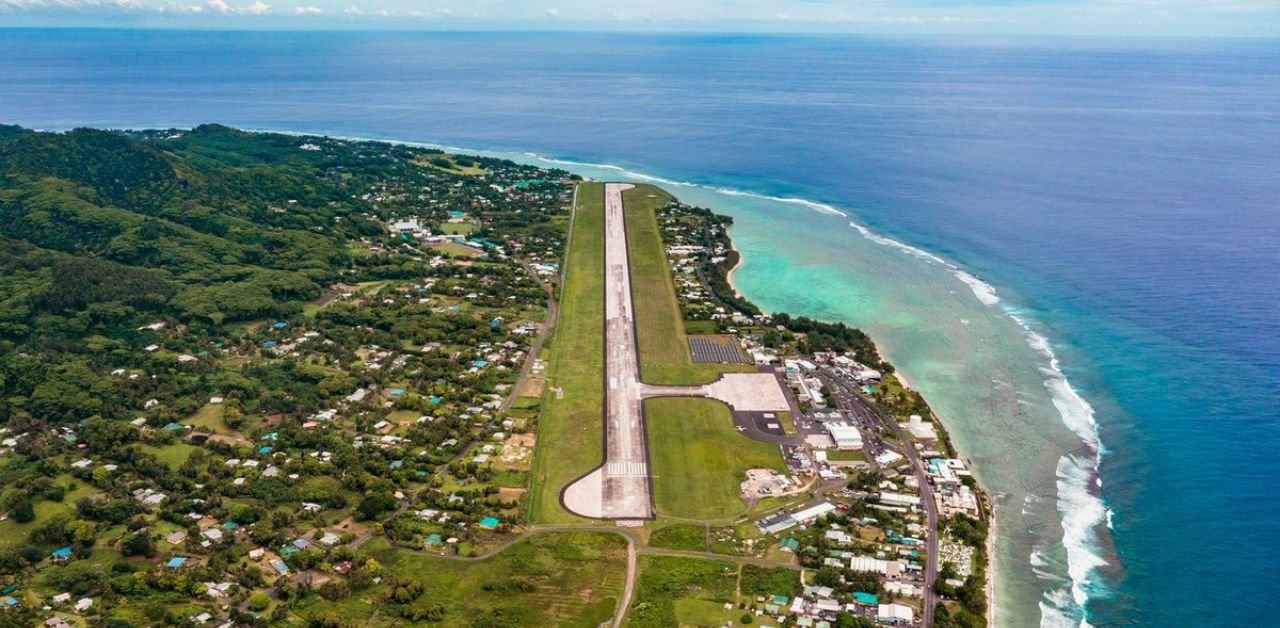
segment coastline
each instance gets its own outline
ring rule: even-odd
[[[996,627],[996,598],[995,594],[997,578],[995,551],[997,535],[996,506],[989,493],[982,485],[978,483],[977,490],[982,518],[988,524],[987,533],[982,550],[985,554],[986,566],[984,588],[987,598],[986,625],[990,628]],[[732,227],[725,232],[730,247],[737,255],[735,264],[726,271],[726,281],[731,289],[741,297],[742,293],[733,280],[735,273],[744,265],[745,255],[734,243]],[[940,438],[956,456],[968,462],[973,469],[976,465],[956,447],[951,438],[950,433],[943,418],[930,407],[930,414],[942,428]],[[914,390],[907,375],[894,364],[894,375],[905,390]],[[872,337],[872,343],[878,345]]]
[[[737,256],[735,263],[726,273],[726,281],[735,293],[741,294],[741,292],[734,283],[734,275],[743,265],[745,261],[745,255],[741,250],[736,247],[732,246],[733,239],[731,234],[729,234],[729,239],[731,246],[731,250],[735,252]]]
[[[337,134],[329,133],[324,135],[351,141],[372,141],[442,149],[452,153],[480,155],[547,167],[558,167],[578,174],[604,179],[633,179],[671,187],[682,192],[688,190],[704,197],[711,195],[732,197],[747,202],[802,207],[822,214],[847,218],[848,214],[827,204],[796,197],[776,196],[666,178],[647,174],[612,164],[575,161],[555,158],[532,152],[517,152],[459,146],[455,144],[429,141],[400,140],[387,137],[372,137],[342,133]],[[1018,324],[1021,340],[1019,344],[1030,345],[1043,360],[1048,345],[1047,339],[1034,331],[1016,310],[1010,310],[1008,304],[1002,303],[992,287],[968,273],[961,277],[959,267],[937,256],[917,248],[875,233],[855,222],[849,221],[847,226],[871,242],[894,249],[947,272],[967,286],[984,306],[998,305],[1003,314]],[[1050,613],[1057,619],[1068,619],[1071,614],[1082,613],[1082,605],[1077,597],[1075,608],[1069,608],[1071,600],[1065,606],[1057,600],[1050,597],[1050,593],[1065,591],[1069,597],[1078,592],[1072,590],[1072,585],[1080,586],[1082,574],[1072,573],[1071,564],[1076,556],[1069,550],[1070,555],[1062,563],[1063,575],[1068,580],[1065,589],[1055,581],[1049,580],[1052,584],[1047,583],[1044,577],[1037,573],[1035,578],[1020,579],[1015,582],[1020,589],[1010,589],[1000,598],[1005,601],[1013,599],[1020,604],[1030,601],[1020,597],[1029,588],[1037,591],[1035,595],[1041,599],[1038,608],[1028,605],[1001,610],[994,603],[994,595],[990,596],[989,605],[1003,615],[1027,611],[1027,615],[1015,615],[1019,620],[1037,618],[1037,624],[1050,621]],[[1055,393],[1051,388],[1050,395],[1057,407],[1056,422],[1036,430],[1056,430],[1064,428],[1079,435],[1073,420],[1058,403]],[[993,594],[996,588],[1013,587],[1015,583],[1001,583],[997,578],[996,572],[997,554],[989,552],[988,578]],[[1062,509],[1065,505],[1060,495],[1041,496],[1059,505],[1054,517],[1053,527],[1067,524]],[[255,128],[255,132],[278,133],[297,136],[317,135],[314,131]],[[1031,547],[1033,561],[1046,547],[1051,549],[1058,543],[1067,544],[1066,539],[1060,537],[1048,539],[1050,545],[1037,544]],[[988,498],[987,503],[990,510],[988,520],[994,525],[995,503]],[[1017,565],[1010,564],[1006,567],[1017,567],[1026,563],[1019,547]],[[989,530],[989,545],[998,547],[994,530]],[[740,257],[732,270],[736,272],[743,264],[742,252],[735,247]],[[1000,509],[1011,517],[1018,517],[1018,509]],[[697,203],[702,205],[716,207],[717,203],[708,198]],[[1027,539],[1018,535],[1019,526],[1015,526],[1014,536],[1022,543]],[[1051,368],[1057,367],[1056,358],[1051,356],[1048,360]],[[1081,486],[1097,481],[1086,478],[1079,481]],[[1009,494],[1002,492],[988,494],[984,488],[984,495],[999,494],[1003,500]],[[1041,380],[1042,384],[1034,389],[1049,388],[1047,380]],[[1055,474],[1060,490],[1062,478],[1060,471]],[[156,128],[171,128],[172,125],[150,125]],[[739,292],[738,284],[729,283],[733,290]],[[994,612],[988,620],[994,624],[996,620]],[[1059,371],[1057,379],[1066,380]],[[1055,621],[1044,625],[1060,625]],[[1003,556],[1006,560],[1010,558],[1006,552]],[[974,463],[974,467],[980,467],[981,463]],[[1046,599],[1052,604],[1046,607]],[[742,279],[740,275],[732,279]],[[776,311],[786,311],[780,307]],[[1029,499],[1035,496],[1025,495]],[[988,450],[987,457],[992,455]],[[1008,574],[1007,570],[1000,573]],[[727,199],[721,202],[729,203]]]

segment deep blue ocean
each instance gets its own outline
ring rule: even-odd
[[[774,196],[797,197],[837,206],[876,232],[946,258],[999,289],[1001,297],[1038,322],[1072,384],[1095,408],[1102,455],[1102,496],[1111,512],[1106,567],[1089,574],[1091,594],[1083,612],[1092,626],[1280,625],[1280,584],[1272,570],[1280,560],[1280,42],[1135,39],[999,40],[601,34],[258,33],[0,30],[0,121],[41,128],[190,126],[212,121],[245,127],[432,142],[610,164],[674,179]],[[795,221],[818,220],[817,212],[796,211]]]

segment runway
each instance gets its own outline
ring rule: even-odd
[[[582,516],[601,519],[638,520],[654,518],[654,510],[642,402],[646,398],[675,396],[706,397],[724,402],[735,412],[779,412],[791,409],[776,377],[771,373],[726,373],[710,384],[689,386],[650,385],[641,382],[623,199],[623,191],[632,188],[630,184],[606,183],[604,193],[604,234],[605,372],[602,376],[605,389],[604,464],[568,485],[561,495],[562,504],[569,511]]]
[[[605,461],[603,465],[567,487],[561,497],[567,510],[587,517],[611,519],[649,519],[654,516],[649,478],[645,429],[641,408],[643,386],[640,382],[625,221],[622,194],[631,184],[609,183],[605,185],[605,266]]]

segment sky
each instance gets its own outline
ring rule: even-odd
[[[1280,0],[309,0],[0,0],[0,26],[136,27],[208,29],[611,30],[725,32],[851,32],[856,33],[975,34],[1280,37]]]

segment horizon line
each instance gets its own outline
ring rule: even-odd
[[[856,29],[804,29],[774,30],[693,28],[677,29],[645,28],[605,28],[586,26],[570,27],[562,21],[555,28],[490,26],[484,27],[443,27],[438,23],[422,27],[409,27],[379,24],[367,26],[335,25],[290,26],[277,24],[259,27],[242,24],[223,26],[200,26],[153,24],[60,24],[0,25],[0,31],[163,31],[199,33],[379,33],[466,34],[546,34],[620,34],[683,36],[742,36],[775,37],[836,36],[879,38],[966,38],[985,37],[1003,39],[1102,40],[1233,40],[1280,41],[1280,35],[1208,33],[1170,33],[1148,32],[1120,33],[1051,33],[1021,32],[945,31],[927,31]]]

